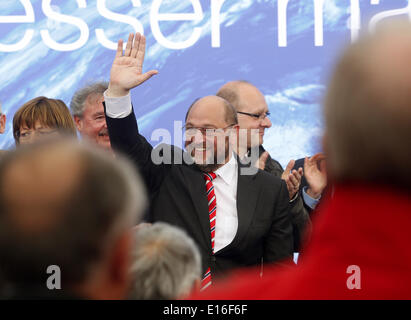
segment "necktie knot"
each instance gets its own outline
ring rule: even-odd
[[[204,177],[205,180],[208,181],[212,181],[218,176],[213,172],[206,172],[208,173],[203,173]]]

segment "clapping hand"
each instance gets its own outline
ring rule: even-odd
[[[311,198],[317,199],[320,197],[323,191],[327,184],[327,179],[326,168],[325,157],[323,153],[318,153],[313,156],[309,158],[306,157],[304,163],[304,174],[308,184],[307,193]]]
[[[293,199],[295,195],[298,191],[300,186],[303,173],[303,169],[302,168],[298,168],[298,170],[292,170],[295,164],[295,160],[291,160],[288,164],[281,177],[286,183],[289,194],[290,199]]]

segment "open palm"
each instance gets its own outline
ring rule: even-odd
[[[129,90],[143,83],[154,75],[159,72],[156,70],[151,70],[145,73],[142,72],[145,53],[146,40],[144,36],[137,33],[135,35],[131,33],[129,36],[125,51],[123,54],[123,41],[119,39],[116,55],[111,68],[110,77],[110,89],[119,95],[127,94]]]

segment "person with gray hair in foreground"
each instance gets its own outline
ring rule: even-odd
[[[133,253],[133,260],[131,268],[132,286],[129,296],[130,299],[149,300],[154,299],[159,300],[167,299],[167,300],[183,298],[199,288],[201,279],[201,259],[199,251],[193,240],[182,230],[165,223],[160,222],[150,225],[146,225],[139,227],[135,230],[135,247]]]
[[[128,273],[132,243],[132,227],[138,223],[146,204],[146,193],[140,178],[127,160],[118,155],[115,159],[108,153],[93,146],[87,146],[68,139],[48,140],[21,147],[5,155],[0,163],[0,275],[2,279],[0,287],[0,299],[125,299],[130,281]]]

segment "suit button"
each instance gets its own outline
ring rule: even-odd
[[[216,262],[216,257],[213,255],[211,258],[212,262]]]

